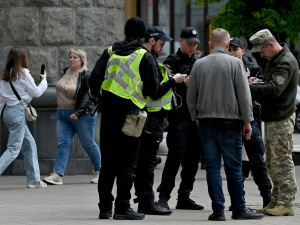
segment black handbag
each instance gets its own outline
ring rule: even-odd
[[[91,116],[95,116],[94,115],[97,111],[99,107],[100,103],[99,105],[99,99],[92,94],[91,91],[91,90],[88,91],[89,97],[89,102],[88,106],[87,111]]]

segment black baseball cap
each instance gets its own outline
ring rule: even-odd
[[[187,27],[185,28],[181,31],[180,38],[184,38],[187,42],[196,42],[200,43],[199,37],[199,33],[198,32],[195,28],[191,27]]]
[[[165,41],[172,41],[173,39],[167,35],[163,29],[161,27],[157,26],[151,26],[147,28],[146,32],[145,37],[149,37],[149,38],[153,37],[157,37]]]
[[[233,37],[233,38],[230,39],[230,45],[232,45],[238,47],[242,47],[240,48],[244,49],[243,42],[238,38]]]

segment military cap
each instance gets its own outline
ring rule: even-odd
[[[180,38],[184,38],[187,42],[196,42],[200,43],[199,38],[199,34],[197,30],[195,28],[191,27],[187,27],[185,28],[181,31]]]
[[[270,41],[273,36],[271,32],[267,29],[264,29],[259,31],[250,37],[249,41],[253,44],[253,48],[250,50],[253,52],[257,52],[266,44]]]

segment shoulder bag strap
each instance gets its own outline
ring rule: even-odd
[[[11,81],[9,81],[11,87],[14,93],[20,102],[21,99],[19,95],[15,89]]]

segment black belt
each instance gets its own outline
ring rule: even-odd
[[[233,119],[215,118],[204,118],[199,120],[202,121],[206,123],[210,124],[218,128],[222,129],[231,130],[240,131],[242,128],[242,124],[243,124],[241,120],[237,119]]]
[[[242,121],[238,119],[232,119],[216,118],[204,118],[199,120],[202,120],[208,123],[214,123],[218,124],[216,123],[223,124],[235,124],[239,123],[238,124],[242,123]]]

